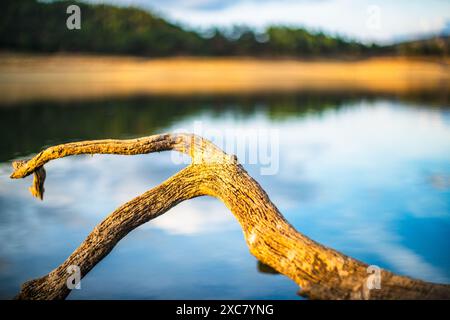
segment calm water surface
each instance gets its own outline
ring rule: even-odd
[[[200,121],[206,135],[214,130],[239,135],[236,130],[245,129],[279,132],[279,155],[276,175],[261,175],[261,164],[245,164],[246,169],[262,186],[287,219],[300,231],[318,241],[364,261],[403,274],[431,281],[450,283],[450,111],[448,102],[408,101],[384,97],[351,95],[325,95],[311,94],[254,97],[146,98],[109,99],[85,102],[37,103],[0,107],[0,298],[12,298],[24,281],[44,275],[66,259],[96,225],[118,206],[158,184],[182,168],[185,164],[175,164],[171,152],[138,156],[80,156],[57,160],[47,165],[46,195],[43,202],[34,199],[27,190],[32,178],[9,180],[11,160],[30,156],[51,144],[86,139],[134,137],[182,129],[190,132]],[[286,277],[263,272],[255,259],[249,252],[237,221],[221,202],[213,198],[204,197],[182,203],[164,215],[134,230],[82,280],[82,288],[71,293],[69,299],[180,299],[297,299],[298,286]],[[237,154],[244,162],[246,154]]]

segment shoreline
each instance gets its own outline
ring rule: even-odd
[[[204,95],[269,92],[280,93],[307,90],[334,90],[338,91],[347,90],[386,94],[404,94],[417,91],[448,90],[450,86],[450,58],[443,59],[423,57],[406,58],[402,57],[376,57],[354,60],[323,59],[319,60],[291,59],[265,59],[246,57],[191,57],[149,58],[125,56],[107,56],[76,54],[32,54],[1,52],[0,57],[0,89],[1,103],[15,103],[38,100],[64,100],[137,95]]]

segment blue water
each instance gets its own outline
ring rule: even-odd
[[[272,150],[271,159],[275,172],[269,175],[262,174],[262,163],[246,161],[249,149],[237,154],[248,171],[262,186],[280,210],[297,229],[313,239],[366,262],[403,274],[430,281],[450,283],[450,112],[447,106],[433,107],[425,103],[380,99],[351,99],[331,107],[302,111],[290,108],[280,115],[273,115],[273,107],[259,102],[243,113],[238,102],[227,102],[229,106],[214,109],[208,104],[188,113],[172,117],[157,127],[148,128],[132,115],[115,114],[112,118],[105,117],[101,122],[119,118],[132,121],[112,129],[105,124],[101,135],[121,138],[177,130],[192,131],[201,124],[205,135],[228,132],[231,140],[241,135],[240,130],[259,130],[263,142],[267,142],[271,134],[278,134],[277,149]],[[84,131],[87,119],[74,119],[69,128],[80,128],[80,132],[64,139],[54,128],[33,138],[33,132],[22,135],[17,148],[4,149],[0,168],[0,298],[12,298],[24,281],[46,274],[67,258],[95,226],[118,206],[158,184],[187,164],[174,163],[175,156],[169,152],[131,157],[102,155],[65,158],[47,164],[46,196],[43,202],[34,199],[27,190],[32,177],[21,180],[10,180],[10,159],[28,157],[39,151],[41,146],[73,140],[98,137]],[[299,299],[297,285],[285,276],[258,272],[257,260],[249,253],[237,221],[221,202],[213,198],[205,197],[183,202],[164,215],[134,230],[81,281],[81,290],[75,290],[68,296],[72,299]],[[3,119],[22,118],[25,112],[39,112],[38,107],[15,106],[5,110]],[[54,113],[62,112],[58,106]]]

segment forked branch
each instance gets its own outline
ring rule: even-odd
[[[110,154],[133,155],[169,150],[182,152],[192,157],[191,164],[158,186],[146,192],[118,208],[96,227],[76,250],[62,264],[45,276],[25,283],[17,298],[22,299],[64,299],[70,292],[66,285],[67,269],[70,265],[78,265],[83,277],[113,249],[116,244],[132,230],[164,213],[182,201],[204,195],[214,196],[222,201],[230,210],[240,223],[250,252],[259,260],[295,281],[301,288],[300,293],[314,299],[450,299],[450,286],[445,284],[435,284],[395,274],[385,270],[381,271],[381,289],[371,289],[368,285],[368,265],[315,242],[294,229],[285,219],[261,187],[245,170],[238,162],[236,157],[228,155],[207,140],[191,134],[163,134],[132,140],[104,140],[69,143],[48,148],[28,161],[21,161],[13,163],[14,171],[10,178],[22,178],[33,173],[35,177],[31,190],[34,196],[43,198],[45,174],[43,167],[47,162],[66,156],[82,154]]]

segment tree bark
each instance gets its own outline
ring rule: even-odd
[[[17,299],[65,299],[70,292],[66,284],[68,276],[67,269],[70,265],[78,265],[83,277],[113,249],[116,244],[132,230],[164,213],[182,201],[196,197],[207,195],[216,197],[226,205],[240,223],[246,241],[250,251],[258,260],[290,278],[300,286],[300,294],[313,299],[450,299],[450,285],[431,283],[381,270],[381,289],[371,288],[367,264],[359,261],[315,242],[293,228],[278,210],[261,187],[244,169],[235,156],[228,155],[207,140],[191,134],[164,134],[129,140],[104,140],[77,142],[50,147],[29,160],[14,162],[11,178],[22,178],[34,173],[33,185],[30,189],[33,195],[42,199],[44,191],[45,171],[42,167],[49,161],[68,156],[82,154],[109,154],[132,155],[171,150],[191,155],[192,163],[161,184],[119,207],[98,225],[94,229],[77,249],[59,266],[44,277],[24,283]]]

